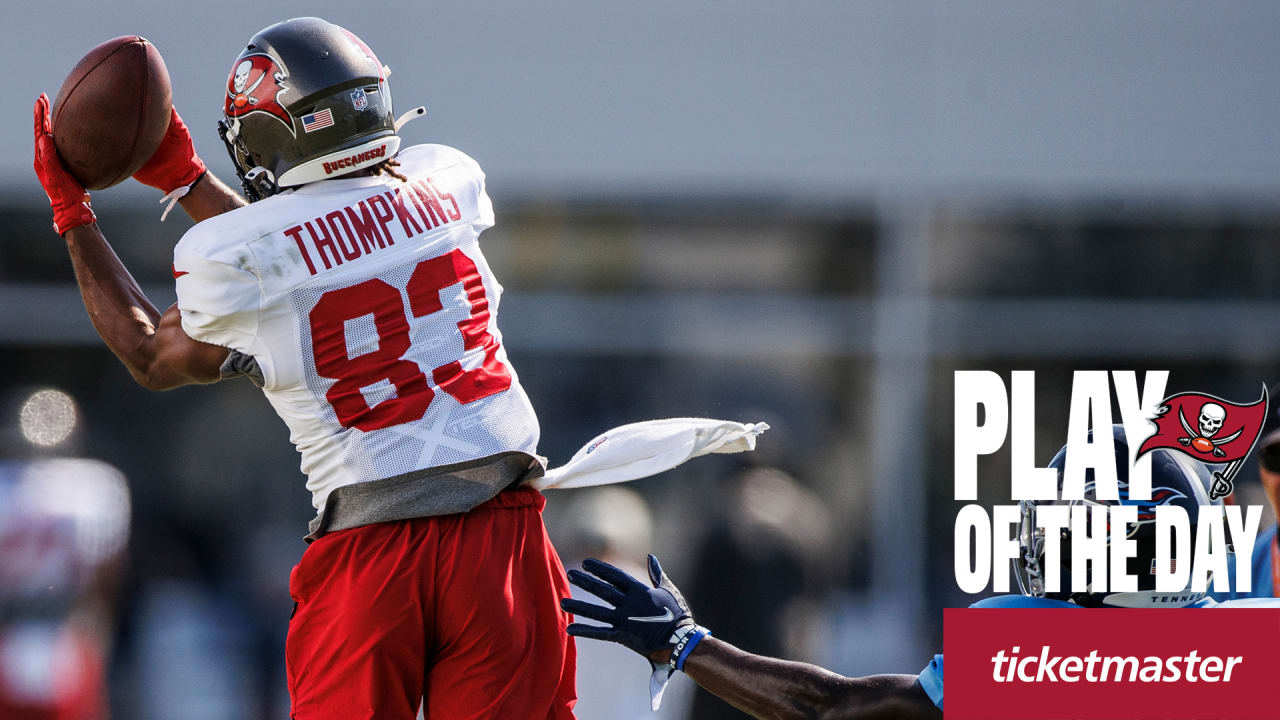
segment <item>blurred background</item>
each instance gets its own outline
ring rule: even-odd
[[[91,330],[30,163],[29,104],[41,90],[54,93],[79,56],[99,42],[124,33],[148,36],[166,58],[179,106],[207,163],[224,180],[235,179],[214,129],[232,59],[256,29],[294,15],[320,15],[360,34],[389,66],[398,107],[426,104],[428,118],[406,127],[406,142],[440,142],[464,149],[486,169],[499,224],[484,235],[485,254],[506,288],[500,317],[506,348],[543,422],[541,452],[559,464],[601,430],[638,419],[686,415],[770,422],[755,454],[701,459],[663,476],[609,489],[551,492],[545,519],[567,565],[593,554],[636,566],[653,550],[716,635],[754,651],[817,662],[842,673],[918,672],[941,646],[941,608],[974,601],[956,590],[952,567],[952,373],[958,369],[1037,370],[1037,457],[1046,464],[1063,439],[1073,369],[1171,369],[1169,390],[1201,390],[1244,402],[1280,376],[1280,72],[1280,4],[1266,0],[1217,3],[810,1],[392,3],[325,0],[228,5],[67,1],[6,5],[10,39],[0,49],[12,83],[0,137],[0,369],[0,449],[11,464],[0,480],[20,490],[50,474],[79,479],[37,504],[0,491],[0,529],[20,527],[14,516],[71,512],[91,529],[132,524],[128,539],[84,555],[66,575],[1,611],[0,663],[18,693],[39,699],[94,691],[94,657],[102,658],[113,718],[220,720],[288,717],[283,665],[288,570],[301,554],[311,507],[285,427],[248,381],[151,395],[136,386]],[[190,222],[176,213],[162,226],[156,194],[131,182],[93,196],[104,232],[158,306],[172,303],[171,248]],[[647,718],[646,663],[623,648],[581,642],[580,719]],[[659,717],[708,719],[744,717],[696,694],[681,675]],[[982,462],[982,502],[1008,501],[1008,449]],[[46,554],[4,555],[0,563],[39,574]],[[1261,503],[1254,469],[1238,482],[1243,503]],[[72,456],[111,464],[74,466],[47,462]],[[56,640],[69,617],[79,634]],[[68,608],[47,599],[74,593]]]

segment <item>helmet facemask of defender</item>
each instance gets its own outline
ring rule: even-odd
[[[394,115],[386,68],[363,41],[345,29],[318,18],[295,18],[267,27],[253,37],[231,66],[224,101],[224,117],[218,128],[251,202],[273,194],[279,189],[343,175],[379,164],[395,155],[399,147],[398,126],[426,112],[421,107],[407,113],[398,124]]]
[[[1158,505],[1180,505],[1187,513],[1193,534],[1196,528],[1200,505],[1210,505],[1207,492],[1211,478],[1204,465],[1175,451],[1155,450],[1150,453],[1152,499],[1148,501],[1130,500],[1128,494],[1129,449],[1122,424],[1112,426],[1120,501],[1096,500],[1092,468],[1085,472],[1085,500],[1024,501],[1020,503],[1021,514],[1018,534],[1020,552],[1014,563],[1014,574],[1022,594],[1073,602],[1082,606],[1155,607],[1181,607],[1195,603],[1205,596],[1205,592],[1191,592],[1190,587],[1174,592],[1160,592],[1155,589],[1156,540],[1154,510]],[[1137,505],[1139,512],[1139,523],[1130,526],[1127,537],[1135,541],[1136,554],[1128,560],[1127,572],[1138,579],[1137,592],[1094,592],[1090,581],[1083,592],[1073,592],[1071,586],[1071,530],[1069,525],[1059,536],[1060,559],[1059,591],[1047,592],[1044,560],[1045,532],[1036,526],[1036,509],[1047,505]],[[1060,496],[1068,448],[1063,447],[1049,465],[1057,470]],[[1175,558],[1174,562],[1190,562],[1190,558]],[[1090,575],[1097,571],[1090,565]]]

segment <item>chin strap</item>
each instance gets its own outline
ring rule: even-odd
[[[220,119],[217,123],[218,132],[223,141],[241,184],[242,190],[246,199],[251,203],[263,199],[257,189],[246,179],[246,175],[237,156],[237,150],[247,158],[249,157],[248,151],[233,130],[225,121]]]
[[[276,182],[274,174],[269,170],[261,166],[256,166],[243,175],[242,182],[251,188],[257,199],[261,199],[275,195],[279,192],[279,187]]]

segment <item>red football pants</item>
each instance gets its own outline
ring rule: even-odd
[[[297,606],[288,630],[286,656],[293,717],[297,720],[415,720],[421,702],[427,720],[572,720],[575,701],[576,648],[565,630],[569,617],[559,608],[559,599],[570,595],[564,570],[545,532],[540,513],[546,501],[537,490],[523,487],[508,491],[466,513],[375,524],[327,534],[311,544],[291,574],[290,589]]]

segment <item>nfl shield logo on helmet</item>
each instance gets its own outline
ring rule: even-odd
[[[368,105],[367,96],[363,88],[357,88],[350,93],[352,103],[355,110],[362,111],[366,109]]]

